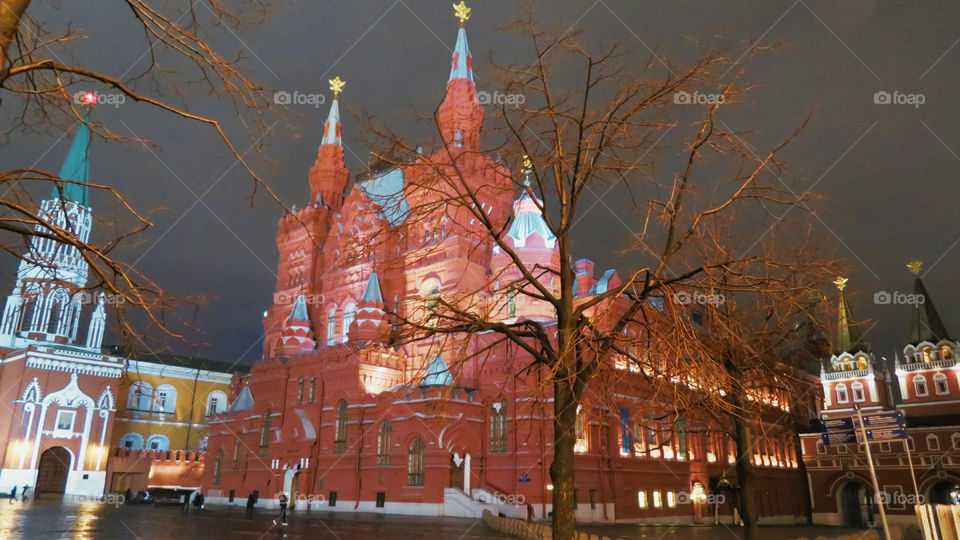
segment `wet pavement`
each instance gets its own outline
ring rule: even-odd
[[[417,516],[316,512],[300,512],[290,515],[286,528],[274,524],[275,511],[259,510],[252,516],[246,516],[243,508],[210,507],[185,514],[178,506],[125,506],[95,501],[79,502],[50,499],[27,505],[0,500],[0,539],[27,540],[66,539],[76,540],[99,539],[151,539],[168,540],[221,539],[280,540],[291,539],[382,540],[429,540],[440,539],[491,540],[512,538],[488,528],[479,520],[459,518],[428,518]],[[580,530],[628,540],[732,540],[742,538],[738,527],[702,527],[655,525],[585,525]],[[762,527],[763,540],[784,540],[800,537],[835,536],[856,531],[831,527]]]
[[[0,539],[21,540],[71,539],[75,540],[100,539],[217,540],[221,539],[280,540],[288,539],[381,540],[429,540],[438,539],[495,540],[512,538],[487,528],[480,520],[457,518],[427,518],[416,516],[316,512],[291,514],[286,528],[272,523],[275,511],[260,510],[251,517],[246,516],[243,508],[210,508],[185,514],[177,506],[118,506],[96,502],[71,503],[53,500],[23,505],[19,503],[11,505],[0,499]]]

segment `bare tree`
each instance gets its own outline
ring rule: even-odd
[[[267,97],[258,84],[243,70],[240,59],[227,59],[207,37],[212,26],[221,25],[235,28],[264,16],[266,5],[258,0],[192,2],[183,7],[147,0],[125,0],[116,21],[103,24],[125,23],[142,32],[143,56],[124,73],[109,73],[87,66],[100,64],[94,57],[67,63],[63,58],[74,58],[74,47],[85,36],[76,28],[47,23],[30,15],[37,7],[29,0],[0,0],[0,102],[6,108],[17,107],[15,130],[26,131],[38,126],[57,126],[65,131],[82,123],[107,140],[135,140],[91,119],[89,108],[97,94],[89,89],[104,89],[128,101],[143,103],[213,130],[254,183],[251,198],[261,186],[276,201],[273,191],[253,169],[219,119],[191,111],[182,92],[189,84],[230,100],[243,126],[255,133],[265,133],[264,113],[268,107]],[[32,195],[38,191],[63,190],[76,181],[28,166],[1,171],[0,229],[9,233],[0,243],[0,249],[21,258],[30,235],[49,238],[77,249],[92,270],[94,279],[88,287],[105,290],[125,301],[116,312],[120,327],[126,335],[144,336],[135,330],[130,314],[144,313],[148,322],[168,335],[181,337],[181,331],[173,321],[190,324],[176,315],[177,301],[159,284],[114,256],[113,251],[120,243],[152,226],[149,213],[133,208],[121,193],[103,184],[89,184],[85,188],[108,192],[122,215],[102,216],[115,231],[104,241],[82,241],[73,233],[71,224],[59,226],[38,210]],[[103,50],[116,45],[104,44]]]
[[[740,83],[743,70],[720,56],[704,56],[681,69],[657,54],[643,62],[620,41],[597,52],[583,45],[575,32],[552,33],[538,28],[531,11],[512,28],[529,37],[533,61],[497,70],[503,93],[525,96],[523,105],[505,104],[485,119],[485,148],[470,133],[450,132],[441,106],[433,117],[443,146],[431,154],[404,142],[396,133],[367,121],[380,161],[406,170],[407,219],[388,242],[409,242],[381,264],[403,264],[405,258],[426,259],[446,236],[465,240],[462,285],[427,296],[424,305],[394,310],[395,341],[458,348],[461,358],[477,358],[505,341],[530,362],[524,370],[544,397],[552,397],[553,439],[553,538],[570,539],[575,535],[574,467],[578,409],[586,395],[628,376],[614,366],[632,365],[627,374],[644,379],[650,401],[667,404],[663,417],[700,410],[704,427],[729,433],[736,442],[738,475],[745,494],[740,504],[748,539],[757,538],[752,465],[757,418],[770,419],[807,400],[810,380],[788,354],[819,321],[817,288],[828,281],[832,264],[810,226],[814,198],[789,171],[779,156],[804,128],[806,120],[762,151],[746,141],[750,134],[729,128],[736,106],[750,86]],[[621,216],[635,232],[623,239],[634,266],[618,280],[595,292],[578,291],[574,261],[575,226],[587,217],[585,194],[609,193],[635,202],[633,213]],[[554,256],[533,257],[510,238],[511,203],[518,192],[525,212],[534,212],[554,241]],[[668,133],[688,130],[680,148],[657,145]],[[496,152],[523,166],[517,175],[503,163],[486,157]],[[469,261],[479,261],[494,269],[479,280]],[[521,298],[538,316],[516,316],[513,312]],[[671,119],[672,112],[684,117],[695,110],[700,114],[688,124]],[[461,336],[480,333],[496,336],[480,344]],[[687,104],[694,92],[710,96],[701,106]],[[383,238],[363,234],[371,251]],[[724,82],[717,72],[729,70],[735,75]],[[803,417],[795,407],[787,424]]]

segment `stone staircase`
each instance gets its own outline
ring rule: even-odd
[[[497,510],[494,505],[486,504],[476,501],[472,498],[456,488],[444,488],[443,515],[463,517],[480,518],[485,510],[496,512]]]

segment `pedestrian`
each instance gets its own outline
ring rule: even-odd
[[[130,488],[127,488],[124,493],[124,502],[129,505],[132,501],[133,496],[131,491]]]
[[[29,494],[29,485],[25,485],[22,487],[21,494],[21,502],[25,504],[28,500]]]
[[[204,502],[204,497],[202,492],[198,491],[194,497],[193,502],[194,507],[198,510],[202,509]]]
[[[279,523],[285,526],[287,525],[287,504],[288,500],[287,495],[282,491],[278,499],[280,508],[280,516],[274,520],[274,525]]]
[[[182,498],[182,512],[187,513],[189,513],[190,496],[191,494],[190,493],[186,493]]]
[[[10,494],[8,504],[13,504],[17,499],[17,492],[18,486],[12,486]]]
[[[38,502],[40,498],[41,491],[39,487],[37,487],[34,491],[34,496],[33,498],[34,502]]]
[[[246,515],[252,515],[254,510],[255,500],[254,494],[251,492],[248,496],[246,504]]]

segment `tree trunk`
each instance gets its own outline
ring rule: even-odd
[[[574,446],[576,438],[577,401],[570,383],[566,377],[556,377],[554,383],[554,453],[550,471],[553,487],[553,540],[575,540],[576,521],[575,517],[576,503],[574,496],[575,480],[574,457]]]
[[[755,473],[753,461],[754,445],[752,429],[747,420],[738,416],[734,416],[737,435],[737,475],[740,487],[739,500],[741,518],[744,524],[744,540],[760,540],[757,518],[755,482]]]
[[[31,0],[0,0],[0,74],[4,73],[8,66],[8,50],[18,29],[21,18]]]

